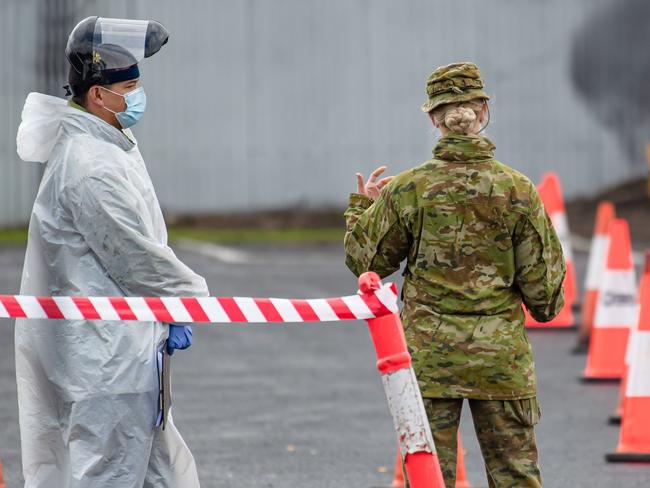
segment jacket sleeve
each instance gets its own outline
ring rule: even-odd
[[[553,319],[561,310],[564,305],[563,283],[566,271],[561,245],[555,230],[537,192],[533,186],[530,196],[530,209],[528,214],[524,215],[516,227],[513,239],[515,258],[515,283],[520,291],[525,305],[533,317],[540,322],[547,322]]]
[[[379,274],[382,278],[391,274],[399,268],[401,262],[407,257],[411,241],[409,234],[400,217],[389,189],[389,184],[374,203],[367,197],[357,194],[351,194],[349,205],[345,212],[346,226],[347,231],[344,240],[346,259],[346,265],[357,276],[367,271],[373,271]]]
[[[89,247],[96,255],[108,275],[120,286],[127,296],[208,296],[208,289],[205,280],[180,261],[166,244],[161,244],[154,234],[153,222],[149,217],[147,207],[139,192],[124,176],[117,172],[104,171],[99,174],[86,175],[74,185],[61,193],[62,205],[71,217],[77,229]]]

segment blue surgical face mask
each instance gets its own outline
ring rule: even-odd
[[[108,89],[104,87],[100,87],[103,89],[124,98],[126,105],[126,110],[122,112],[116,112],[105,107],[105,109],[113,113],[120,124],[125,129],[131,127],[137,123],[142,117],[146,108],[146,95],[143,87],[139,87],[125,94],[121,94]]]

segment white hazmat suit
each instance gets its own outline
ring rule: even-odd
[[[164,431],[154,427],[158,412],[157,350],[167,338],[169,326],[154,322],[55,321],[18,319],[15,332],[16,364],[23,467],[26,488],[140,488],[144,487],[195,488],[199,486],[194,458],[171,420]],[[20,294],[43,296],[207,296],[206,282],[181,262],[167,245],[167,232],[154,189],[131,131],[120,131],[93,115],[69,106],[65,100],[32,92],[27,98],[17,138],[18,153],[23,160],[47,163],[31,216],[28,242]]]

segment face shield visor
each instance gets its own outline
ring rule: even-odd
[[[95,24],[93,35],[93,62],[99,64],[103,70],[110,70],[127,68],[156,53],[168,41],[168,33],[162,25],[154,21],[122,19],[98,18]]]
[[[138,64],[143,59],[149,57],[158,52],[169,39],[169,34],[165,27],[156,21],[90,17],[80,22],[73,30],[69,37],[66,49],[66,56],[76,72],[89,81],[100,83],[105,73],[126,69]]]

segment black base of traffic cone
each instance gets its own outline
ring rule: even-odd
[[[616,462],[629,463],[650,463],[650,453],[610,453],[605,456],[607,462],[618,463]]]
[[[583,376],[578,379],[583,383],[619,383],[621,382],[621,378],[589,377],[585,377]]]
[[[571,351],[572,354],[576,355],[580,355],[587,354],[589,349],[589,343],[577,343]]]
[[[611,415],[608,419],[608,424],[611,425],[621,425],[622,419],[623,418],[619,415],[615,414],[613,415]]]
[[[563,326],[559,326],[551,325],[547,326],[542,324],[541,326],[525,326],[526,332],[534,332],[539,331],[550,330],[555,332],[560,331],[574,332],[578,329],[578,325]]]

